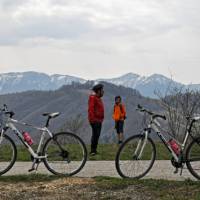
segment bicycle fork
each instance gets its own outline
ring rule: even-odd
[[[148,136],[148,131],[145,131],[145,138],[141,138],[138,143],[137,146],[137,147],[134,153],[134,158],[138,159],[137,160],[141,159],[143,152],[147,142]]]

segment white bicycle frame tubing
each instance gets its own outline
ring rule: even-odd
[[[162,135],[160,131],[161,127],[160,123],[155,119],[151,119],[151,123],[149,124],[147,130],[146,128],[144,132],[145,138],[140,140],[139,141],[137,147],[135,151],[135,155],[137,155],[138,151],[140,150],[140,152],[138,158],[140,159],[144,150],[145,146],[147,142],[148,136],[151,131],[150,131],[151,129],[154,130],[164,144],[171,153],[174,158],[178,163],[179,159],[179,158],[175,153],[171,147],[168,143],[167,139]],[[184,141],[181,145],[181,150],[184,151],[189,135],[189,131],[187,131],[185,136]],[[143,143],[142,145],[142,140],[144,140]],[[139,149],[141,148],[141,150]]]
[[[148,130],[146,130],[145,133],[145,137],[144,142],[141,148],[141,150],[138,156],[138,159],[140,159],[142,155],[144,148],[146,145],[148,137]],[[142,143],[142,138],[141,141],[140,139],[136,149],[135,154],[136,156],[138,152]]]
[[[160,131],[161,126],[159,122],[155,119],[153,120],[151,120],[151,126],[152,128],[156,133],[167,148],[171,153],[174,158],[178,163],[179,159],[179,158],[175,153],[171,147],[168,143],[167,139],[164,137]]]
[[[6,127],[11,129],[17,136],[27,149],[32,156],[36,159],[43,159],[47,157],[45,156],[40,156],[37,154],[39,154],[43,144],[45,138],[46,132],[52,139],[53,135],[49,130],[47,127],[42,128],[33,126],[32,125],[9,118],[7,124],[6,122]],[[16,128],[14,124],[19,124],[24,126],[28,126],[41,132],[42,132],[40,140],[36,153],[34,151],[29,144],[25,141],[21,132]],[[3,139],[4,132],[5,132],[3,128],[2,130],[0,140],[0,145]]]

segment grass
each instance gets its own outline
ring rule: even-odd
[[[188,180],[184,181],[178,181],[158,180],[148,179],[138,180],[122,179],[116,178],[100,177],[96,177],[95,179],[99,188],[101,188],[105,190],[108,189],[116,190],[120,189],[124,189],[131,186],[135,186],[136,190],[139,192],[144,192],[149,195],[154,197],[154,199],[165,200],[189,200],[187,199],[194,200],[199,200],[200,198],[200,182]]]
[[[88,159],[92,160],[103,160],[107,161],[110,160],[114,160],[119,147],[117,144],[99,144],[98,147],[98,152],[100,153],[95,156]],[[157,156],[156,159],[159,160],[167,160],[171,159],[171,157],[168,151],[162,143],[157,142],[156,145],[157,152]],[[24,146],[18,145],[17,148],[17,161],[30,161],[31,159],[30,155],[26,148]],[[0,160],[5,160],[9,154],[9,152],[6,148],[0,150],[1,154],[0,156]],[[70,147],[73,153],[76,158],[77,161],[78,159],[77,153],[77,149],[75,145],[74,147]],[[147,148],[146,155],[146,157],[149,157],[150,152]],[[122,156],[129,157],[129,153],[128,151]],[[87,145],[88,154],[90,151],[90,145]],[[36,146],[32,146],[34,147],[32,148],[36,150]]]
[[[127,196],[131,197],[135,193],[142,194],[146,197],[152,197],[148,199],[163,200],[200,200],[200,182],[188,180],[184,181],[177,181],[157,180],[149,179],[135,180],[115,178],[103,177],[95,177],[93,179],[95,183],[95,191],[106,191],[106,194],[111,194],[122,191],[126,193],[127,191]],[[37,175],[34,174],[30,175],[5,176],[0,177],[0,184],[4,184],[6,183],[10,184],[33,183],[33,184],[38,182],[49,183],[54,180],[63,180],[63,177],[56,176],[52,176],[37,174]],[[110,199],[107,195],[104,199]],[[70,179],[77,179],[75,178],[67,178]],[[90,187],[90,185],[84,187]]]
[[[32,174],[28,175],[21,175],[5,176],[0,176],[0,182],[14,183],[23,182],[47,182],[61,178],[62,177],[52,175],[36,174]]]
[[[115,160],[115,157],[119,147],[117,144],[101,144],[98,146],[98,150],[99,154],[98,153],[95,157],[91,157],[90,160]],[[168,151],[165,146],[161,143],[156,143],[157,155],[156,159],[159,160],[170,160],[171,158],[171,157]],[[123,156],[126,158],[130,157],[128,150]],[[147,149],[146,153],[146,157],[149,157],[151,152]],[[88,146],[88,150],[89,152],[89,148]]]

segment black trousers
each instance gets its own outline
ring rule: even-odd
[[[91,146],[91,152],[96,152],[99,139],[101,133],[102,123],[92,123],[90,124],[92,128]]]

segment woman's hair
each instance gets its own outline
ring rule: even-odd
[[[116,102],[118,98],[119,99],[121,100],[121,96],[116,96],[115,99]]]

